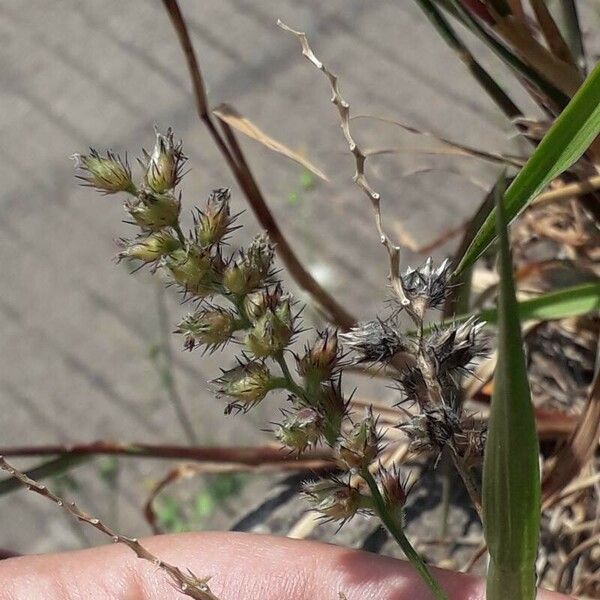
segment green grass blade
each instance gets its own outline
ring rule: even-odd
[[[518,175],[505,193],[503,202],[508,221],[512,221],[549,182],[573,165],[583,154],[600,132],[600,63],[590,75],[566,108],[557,119]],[[458,272],[472,265],[495,239],[496,210],[494,210],[482,226],[457,267]]]
[[[600,280],[564,288],[534,297],[517,303],[517,309],[520,321],[535,320],[554,320],[578,316],[600,310]],[[474,316],[480,320],[492,324],[498,323],[499,312],[496,307],[457,315],[442,322],[441,326],[449,325],[463,322]],[[410,331],[409,335],[417,335],[417,331]],[[431,331],[433,324],[424,331]]]
[[[553,320],[582,315],[595,311],[600,310],[600,280],[561,289],[519,302],[517,307],[520,320]],[[489,323],[496,323],[498,319],[498,309],[487,309],[478,313],[479,318]],[[457,317],[457,320],[466,320],[470,315]]]
[[[490,555],[486,600],[533,600],[535,596],[535,564],[539,539],[540,513],[540,480],[538,458],[538,442],[523,351],[520,323],[516,316],[518,311],[512,272],[512,265],[501,193],[495,198],[498,217],[500,287],[498,305],[498,359],[495,376],[483,470],[483,516],[485,537]]]

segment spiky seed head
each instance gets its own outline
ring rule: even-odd
[[[348,469],[357,471],[370,465],[376,458],[380,450],[380,438],[377,428],[377,423],[370,408],[363,419],[354,425],[352,429],[348,433],[344,434],[339,443],[337,450],[338,456],[342,464]]]
[[[238,365],[232,369],[223,371],[222,375],[215,381],[218,394],[228,396],[234,399],[226,408],[226,413],[230,413],[233,409],[241,410],[245,412],[261,401],[271,389],[272,378],[269,370],[265,364],[259,361],[249,361]]]
[[[283,291],[280,282],[274,286],[265,288],[251,293],[246,296],[244,300],[244,309],[250,321],[254,324],[268,311],[274,311],[284,298]]]
[[[119,192],[128,192],[132,194],[136,192],[136,188],[132,180],[131,171],[126,159],[122,160],[120,156],[115,154],[110,150],[106,152],[106,156],[101,156],[95,149],[91,148],[89,154],[75,154],[71,156],[75,161],[75,167],[87,173],[77,177],[84,181],[86,185],[93,187],[98,191],[105,194],[111,194]]]
[[[314,394],[314,400],[315,404],[322,413],[324,417],[324,433],[328,443],[333,447],[341,434],[342,423],[348,412],[349,401],[345,399],[342,388],[341,373],[330,379],[319,388],[318,392]]]
[[[213,258],[209,252],[194,245],[185,249],[181,249],[168,257],[166,265],[172,276],[175,282],[182,286],[185,292],[193,296],[201,298],[207,297],[215,293],[216,290],[217,276],[213,268]]]
[[[482,462],[485,445],[487,437],[487,423],[476,420],[473,416],[463,412],[460,417],[460,431],[456,433],[454,439],[457,450],[465,462],[469,466],[479,466]]]
[[[141,162],[146,165],[145,181],[146,185],[155,193],[162,194],[176,187],[182,176],[182,168],[187,158],[183,153],[182,148],[182,142],[175,144],[173,131],[170,127],[164,136],[155,127],[156,139],[155,145],[151,156],[144,152],[145,160]]]
[[[141,190],[135,199],[129,200],[125,203],[125,208],[133,218],[139,227],[145,230],[152,231],[159,231],[166,227],[175,227],[178,223],[181,205],[179,199],[170,194],[156,194]]]
[[[309,380],[314,383],[323,381],[329,378],[334,373],[340,362],[340,355],[337,331],[327,329],[318,333],[317,340],[311,345],[306,345],[304,355],[296,360],[298,373]]]
[[[390,321],[384,321],[380,319],[361,323],[351,328],[349,332],[340,334],[340,338],[349,349],[355,352],[358,356],[357,362],[372,363],[381,362],[385,363],[392,359],[397,353],[406,351],[410,349],[410,341],[400,334],[394,324]]]
[[[410,302],[410,309],[422,319],[427,308],[439,308],[443,303],[449,291],[449,282],[452,266],[450,261],[446,259],[439,267],[433,268],[433,259],[429,256],[424,265],[416,269],[409,267],[401,277],[402,285],[407,298]]]
[[[274,248],[270,243],[267,236],[263,234],[254,239],[246,251],[240,253],[238,259],[231,263],[224,273],[224,286],[232,293],[239,296],[246,295],[261,286],[267,283],[271,275],[271,269],[274,256]]]
[[[322,416],[315,410],[309,407],[305,407],[292,414],[286,416],[282,423],[278,425],[275,431],[275,435],[280,442],[285,446],[300,453],[306,450],[306,448],[317,445],[322,435],[321,431],[323,420]]]
[[[178,251],[181,245],[179,241],[167,232],[161,231],[149,235],[132,241],[128,240],[120,240],[119,244],[124,248],[117,256],[118,260],[127,259],[132,259],[139,260],[145,263],[153,263],[173,253]]]
[[[412,367],[404,370],[395,380],[400,390],[404,393],[404,397],[402,401],[411,404],[416,403],[422,406],[428,404],[428,389],[421,371],[418,367]]]
[[[407,478],[403,476],[398,466],[395,464],[390,468],[380,467],[377,476],[378,484],[387,507],[397,515],[402,520],[408,493],[407,482]]]
[[[194,217],[194,226],[196,239],[199,245],[204,246],[209,246],[221,242],[233,228],[232,225],[236,217],[231,215],[230,204],[231,190],[228,188],[220,188],[212,191],[208,199],[206,206],[204,210],[199,210]]]
[[[368,510],[371,506],[370,497],[362,495],[358,488],[337,478],[330,478],[311,483],[305,484],[304,491],[309,498],[313,509],[321,514],[324,519],[344,523],[351,519],[361,510]]]
[[[192,350],[199,345],[204,345],[208,351],[213,351],[230,340],[234,330],[235,320],[234,316],[229,312],[219,307],[213,308],[205,309],[192,314],[187,315],[179,324],[175,332],[185,335],[184,347],[188,350]]]
[[[410,450],[414,452],[428,451],[433,450],[439,453],[447,444],[454,441],[454,436],[462,433],[460,421],[455,411],[451,407],[444,405],[430,410],[426,410],[397,427],[409,437],[410,443]]]
[[[444,328],[435,328],[426,340],[426,351],[431,358],[439,375],[469,372],[470,368],[475,360],[486,356],[489,351],[488,340],[483,334],[484,322],[479,322],[473,317],[463,323]]]
[[[245,340],[247,348],[251,351],[253,355],[260,358],[270,356],[274,356],[287,347],[294,333],[294,317],[292,316],[289,297],[281,301],[276,308],[267,310],[256,322],[253,327],[249,330]]]

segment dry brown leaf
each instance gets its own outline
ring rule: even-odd
[[[507,0],[507,1],[514,16],[518,18],[525,23],[526,17],[522,4],[521,0]]]
[[[351,118],[353,119],[371,119],[395,125],[412,134],[431,138],[443,144],[446,148],[446,154],[467,156],[481,159],[500,164],[514,166],[520,168],[524,165],[525,160],[511,156],[482,150],[451,141],[430,131],[422,130],[409,124],[404,123],[395,119],[373,115],[358,115]],[[369,156],[377,154],[381,154],[400,153],[402,151],[392,148],[387,149],[373,149],[364,153]],[[443,153],[440,149],[430,151],[432,154],[437,153]]]
[[[561,187],[556,187],[540,194],[532,201],[531,205],[547,202],[552,202],[557,200],[568,199],[596,191],[600,188],[600,175],[596,175],[584,180],[562,185]]]
[[[329,181],[324,172],[307,159],[271,137],[264,132],[247,118],[242,115],[234,108],[228,104],[224,103],[217,107],[212,111],[215,116],[239,132],[257,141],[266,147],[294,161],[307,169],[317,176],[325,181]]]
[[[555,56],[560,60],[571,65],[576,68],[576,64],[568,45],[567,45],[546,4],[546,0],[530,0],[531,5],[536,15],[540,28],[549,47]]]
[[[505,39],[524,60],[539,73],[543,73],[550,83],[570,98],[574,95],[582,82],[581,76],[575,67],[557,58],[533,37],[525,24],[511,16],[503,17],[494,12],[492,8],[488,7],[495,19],[496,23],[492,29]]]
[[[598,373],[595,378],[586,408],[580,418],[577,427],[567,442],[557,454],[552,468],[545,478],[542,484],[543,504],[547,506],[552,503],[553,496],[573,480],[593,455],[597,447],[600,434],[600,376]]]

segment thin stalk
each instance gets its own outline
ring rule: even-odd
[[[306,391],[301,386],[297,384],[290,370],[282,350],[275,358],[277,363],[281,369],[285,379],[286,383],[285,387],[291,392],[297,395],[299,398],[304,399],[306,398]]]
[[[234,447],[196,446],[139,443],[135,442],[96,441],[91,443],[21,446],[0,447],[0,455],[8,457],[60,456],[60,459],[50,461],[38,467],[46,469],[46,474],[35,471],[36,477],[50,476],[62,473],[61,469],[65,469],[77,464],[76,458],[84,460],[88,457],[99,456],[123,456],[138,459],[148,458],[163,460],[183,460],[202,463],[217,463],[253,465],[284,463],[291,460],[296,462],[300,459],[283,454],[279,446],[271,445],[252,447]],[[304,452],[303,457],[309,460],[330,460],[331,452],[325,449],[313,450]]]
[[[402,530],[402,525],[398,518],[390,512],[382,496],[378,486],[371,472],[367,469],[363,469],[360,474],[369,487],[371,494],[375,510],[382,522],[390,533],[399,544],[407,558],[417,571],[423,581],[431,591],[436,600],[448,600],[447,596],[437,581],[432,575],[424,561],[414,548]]]
[[[174,229],[180,242],[185,249],[185,247],[187,242],[180,225],[179,222],[174,226]]]

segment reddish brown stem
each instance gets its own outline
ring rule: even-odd
[[[211,463],[234,463],[242,465],[255,465],[297,463],[299,459],[274,446],[250,447],[193,447],[174,445],[167,445],[128,443],[104,441],[99,441],[86,444],[19,446],[0,448],[0,455],[11,457],[62,455],[78,456],[87,455],[120,455],[124,456],[182,460]],[[302,457],[303,461],[327,460],[331,459],[331,453],[325,450],[306,452]]]
[[[202,75],[183,15],[176,0],[163,0],[185,56],[192,84],[198,114],[227,163],[238,184],[243,191],[255,215],[275,244],[278,255],[297,284],[304,290],[322,307],[330,321],[342,329],[347,330],[355,323],[355,319],[317,282],[301,263],[276,222],[252,173],[240,147],[232,131],[223,123],[223,128],[230,146],[224,140],[213,121],[207,99]]]
[[[485,22],[491,25],[494,24],[494,20],[492,16],[485,5],[479,0],[460,0],[462,5],[468,10],[481,19]]]

